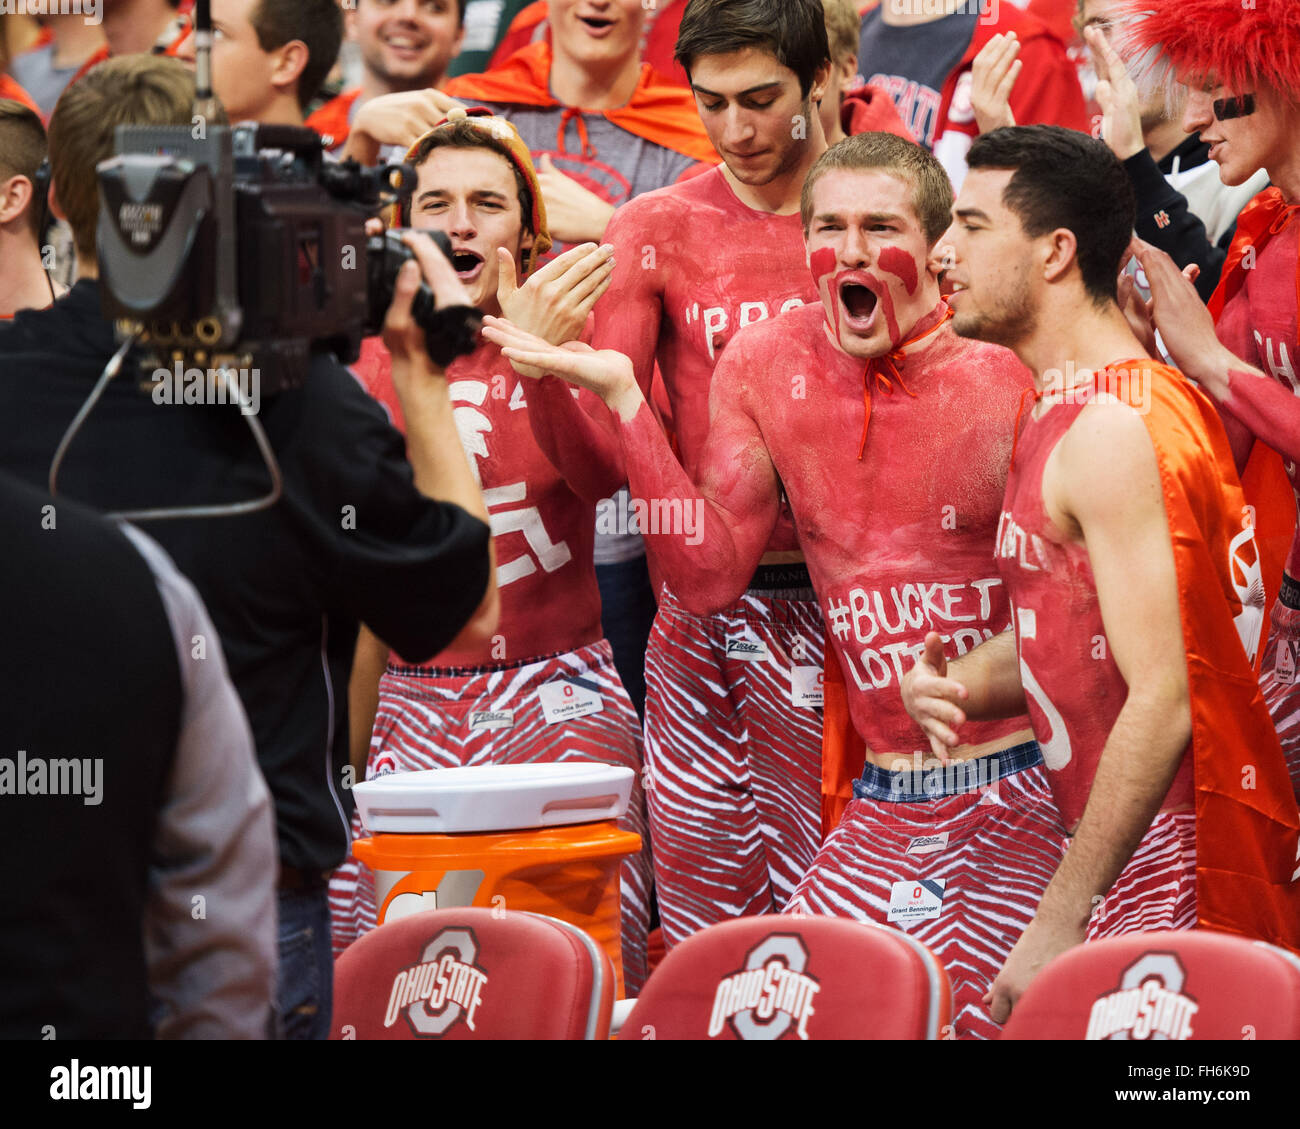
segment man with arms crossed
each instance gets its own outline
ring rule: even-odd
[[[956,332],[1013,348],[1035,375],[1034,400],[1014,449],[995,551],[1014,613],[1015,635],[1004,634],[950,663],[935,635],[903,685],[904,702],[939,752],[956,745],[971,721],[1029,710],[1070,843],[1035,915],[988,993],[994,1019],[1002,1023],[1037,971],[1062,952],[1086,939],[1200,924],[1294,946],[1300,941],[1300,887],[1293,881],[1300,823],[1277,741],[1233,621],[1242,612],[1230,575],[1230,543],[1241,531],[1243,504],[1225,434],[1208,399],[1168,368],[1148,358],[1115,301],[1118,271],[1129,244],[1135,206],[1123,165],[1100,142],[1056,126],[998,129],[975,140],[949,239]]]
[[[931,629],[962,653],[1007,628],[1010,616],[991,551],[1010,451],[1013,416],[1030,376],[1008,350],[963,342],[953,334],[938,286],[939,261],[931,252],[950,219],[951,187],[938,161],[920,147],[886,133],[857,135],[828,151],[809,174],[803,197],[807,258],[822,301],[747,328],[730,343],[713,379],[710,427],[693,486],[658,429],[625,356],[538,348],[513,329],[489,322],[488,337],[525,348],[511,360],[539,364],[599,391],[615,415],[635,494],[676,500],[703,513],[702,538],[660,535],[649,540],[669,584],[692,612],[724,607],[741,592],[772,535],[786,494],[845,679],[853,723],[866,742],[868,761],[855,799],[791,901],[791,910],[841,914],[896,924],[933,948],[955,979],[958,1035],[996,1032],[979,1000],[1034,909],[1060,857],[1061,829],[1024,713],[972,728],[948,777],[918,750],[926,740],[902,708],[896,687]],[[926,896],[913,906],[909,894],[923,881]],[[978,397],[970,395],[973,372],[985,382]]]

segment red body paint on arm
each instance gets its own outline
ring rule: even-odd
[[[1278,452],[1286,461],[1300,464],[1300,398],[1277,382],[1261,374],[1232,368],[1229,372],[1227,394],[1222,401],[1222,407],[1252,431],[1256,437]]]
[[[780,492],[774,467],[756,423],[741,402],[739,379],[748,362],[733,342],[716,370],[711,396],[710,426],[699,466],[699,487],[693,483],[674,455],[648,404],[643,405],[631,422],[619,424],[633,502],[644,501],[652,514],[683,514],[681,528],[642,531],[656,570],[687,609],[697,614],[711,614],[730,605],[744,592],[775,529],[780,512]]]
[[[626,481],[626,471],[616,428],[609,411],[595,395],[584,390],[575,399],[568,384],[553,375],[525,384],[529,423],[539,447],[577,496],[594,505],[618,491]]]

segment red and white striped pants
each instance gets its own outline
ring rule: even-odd
[[[725,612],[704,618],[690,613],[665,589],[650,637],[646,661],[646,727],[647,799],[654,854],[656,888],[665,947],[670,947],[700,929],[734,917],[780,911],[790,897],[820,846],[822,710],[815,706],[794,704],[792,668],[821,672],[824,652],[824,624],[810,589],[797,592],[806,599],[779,598],[752,591]]]
[[[381,679],[379,703],[367,766],[367,779],[392,772],[475,765],[594,760],[632,769],[637,774],[629,809],[620,826],[642,836],[642,852],[625,860],[621,869],[622,955],[627,992],[634,996],[644,982],[652,865],[641,784],[641,742],[637,715],[617,675],[609,643],[603,640],[576,651],[518,665],[463,674],[432,674],[413,668],[389,668]],[[377,911],[373,874],[351,855],[334,874],[329,889],[335,957],[362,934],[375,927]],[[546,720],[537,690],[546,682],[574,677],[601,691],[602,709],[585,716],[550,725]],[[513,710],[513,722],[507,729],[470,728],[471,713]],[[365,835],[357,812],[352,827],[354,839]]]
[[[1135,933],[1194,928],[1197,921],[1195,825],[1194,811],[1172,813],[1159,812],[1109,892],[1090,917],[1087,935],[1089,941]]]
[[[1295,794],[1300,798],[1300,661],[1300,612],[1287,607],[1276,600],[1271,613],[1271,623],[1260,675],[1260,687],[1278,735],[1286,760]]]
[[[996,1038],[1000,1031],[981,1002],[1036,909],[1063,855],[1065,835],[1036,743],[1031,742],[937,772],[886,772],[868,763],[851,801],[786,909],[786,913],[827,914],[893,925],[926,945],[946,968],[953,987],[953,1037]],[[928,895],[909,906],[910,895],[923,883]],[[896,905],[891,923],[891,897]]]

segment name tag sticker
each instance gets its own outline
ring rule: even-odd
[[[888,922],[919,922],[938,917],[941,911],[946,880],[926,880],[916,879],[898,881],[893,884],[887,918]]]
[[[1275,666],[1275,676],[1277,683],[1285,685],[1295,684],[1298,664],[1297,659],[1300,652],[1300,641],[1283,637],[1278,639]]]
[[[603,710],[603,702],[599,692],[569,681],[560,680],[547,683],[541,686],[538,691],[546,722],[552,724],[579,718]]]
[[[508,729],[514,726],[514,709],[508,709],[504,710],[494,710],[472,711],[470,717],[470,730],[476,731]]]
[[[769,656],[768,649],[763,642],[753,639],[736,638],[728,640],[726,655],[727,659],[738,659],[746,661],[766,661]]]
[[[792,666],[791,671],[791,696],[793,705],[797,707],[823,707],[823,697],[824,668],[812,666]]]

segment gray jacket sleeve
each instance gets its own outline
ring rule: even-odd
[[[255,760],[252,734],[244,710],[228,675],[219,640],[200,597],[157,544],[130,526],[121,526],[151,567],[168,615],[177,649],[184,701],[177,749],[154,833],[144,934],[150,989],[156,1004],[156,1032],[159,1038],[266,1038],[277,964],[276,845],[271,797]]]

